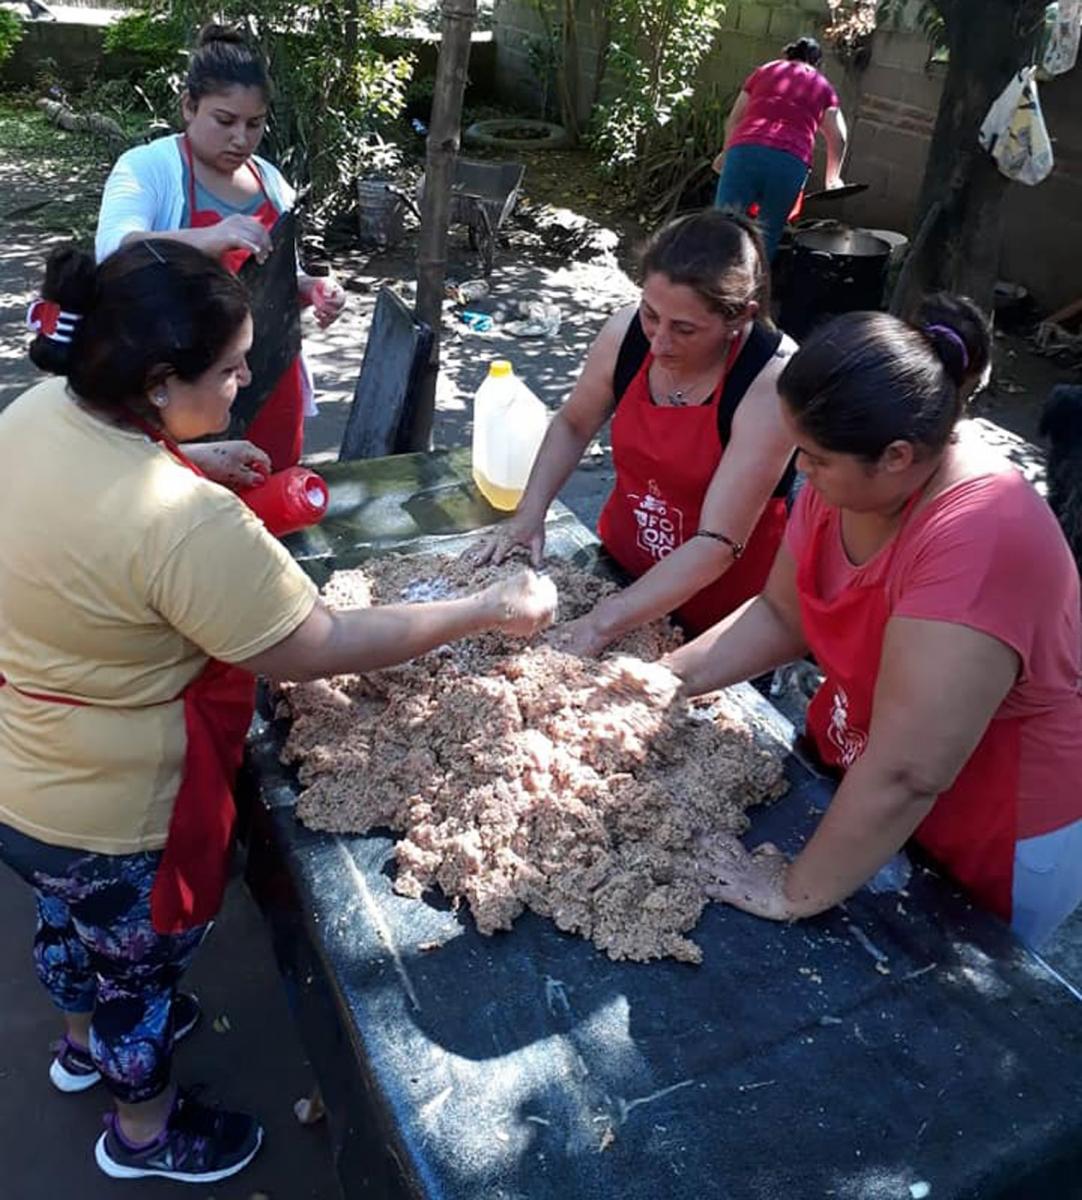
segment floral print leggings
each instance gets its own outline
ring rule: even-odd
[[[109,855],[49,845],[0,823],[0,858],[33,888],[37,903],[37,929],[32,948],[37,975],[59,1010],[76,1013],[92,1012],[90,1053],[110,1092],[122,1103],[139,1103],[153,1098],[170,1083],[173,1027],[172,1004],[177,984],[210,926],[204,925],[180,935],[159,935],[151,927],[150,896],[161,852]]]

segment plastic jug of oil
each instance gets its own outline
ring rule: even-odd
[[[480,491],[494,508],[504,511],[513,511],[520,501],[548,425],[548,411],[542,402],[515,376],[510,361],[496,360],[490,363],[488,375],[475,395],[473,415],[472,466],[473,477]]]

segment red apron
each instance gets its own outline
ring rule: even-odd
[[[825,509],[811,535],[797,568],[797,587],[805,639],[826,677],[807,709],[806,730],[823,765],[843,772],[860,757],[867,745],[875,689],[887,622],[892,617],[886,583],[917,493],[889,550],[885,568],[867,583],[854,582],[829,601],[820,592],[817,572],[827,537],[839,537],[837,510]],[[981,905],[1009,923],[1011,914],[1021,731],[1025,718],[994,719],[952,787],[938,797],[933,808],[915,832],[914,839],[955,877]]]
[[[246,438],[265,451],[271,459],[272,471],[279,471],[299,463],[303,442],[304,398],[303,367],[298,357],[284,373],[246,431]],[[188,170],[188,207],[190,228],[205,228],[218,224],[223,219],[215,210],[197,210],[195,176],[189,140],[184,136],[183,144]],[[272,229],[279,214],[267,193],[260,174],[250,161],[248,166],[259,185],[264,200],[253,215],[268,231]],[[225,252],[221,259],[222,265],[235,275],[250,256],[250,251],[239,249]]]
[[[724,453],[718,429],[718,406],[725,381],[742,346],[735,343],[724,376],[711,400],[701,405],[681,407],[655,405],[650,395],[648,372],[654,357],[649,353],[617,407],[611,426],[612,459],[616,469],[616,482],[600,516],[598,531],[603,545],[624,570],[637,579],[698,531],[703,500]],[[708,628],[762,590],[783,537],[787,516],[784,497],[771,498],[746,544],[745,551],[720,578],[697,593],[678,610],[678,616],[693,634]]]
[[[219,910],[226,885],[235,817],[233,789],[254,710],[255,678],[249,671],[211,659],[180,695],[184,707],[186,746],[180,786],[174,803],[167,839],[151,893],[151,916],[154,929],[160,934],[180,933],[211,920]],[[21,695],[37,701],[86,707],[88,702],[64,696],[16,689]],[[174,456],[198,475],[204,474],[182,454],[178,447],[148,426],[142,426],[149,436],[165,443]],[[8,682],[0,675],[0,687]]]

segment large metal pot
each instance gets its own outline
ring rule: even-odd
[[[777,261],[775,284],[779,304],[778,321],[783,330],[799,341],[806,337],[816,326],[843,312],[880,309],[892,249],[888,242],[864,231],[838,226],[796,231],[786,254]]]

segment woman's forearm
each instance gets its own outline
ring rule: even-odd
[[[874,752],[869,752],[850,768],[811,839],[786,870],[783,887],[790,914],[795,917],[810,916],[830,908],[852,895],[900,850],[934,805],[937,796],[923,793],[905,773],[884,768],[875,762]]]
[[[685,646],[667,656],[666,663],[683,681],[687,694],[698,695],[744,681],[805,655],[807,647],[799,631],[792,628],[765,595],[759,595]]]
[[[318,605],[300,627],[278,644],[241,664],[251,672],[282,680],[303,681],[336,675],[378,671],[421,655],[442,644],[496,627],[503,614],[498,599],[489,591],[464,598],[423,604],[400,604],[336,611]]]
[[[592,613],[598,632],[609,641],[652,621],[668,615],[724,574],[734,562],[731,550],[723,545],[708,542],[703,539],[692,539],[663,559],[627,588],[600,601]]]
[[[566,419],[562,413],[557,413],[550,422],[532,469],[524,494],[517,511],[519,519],[543,522],[549,506],[578,464],[593,434],[579,432]]]

